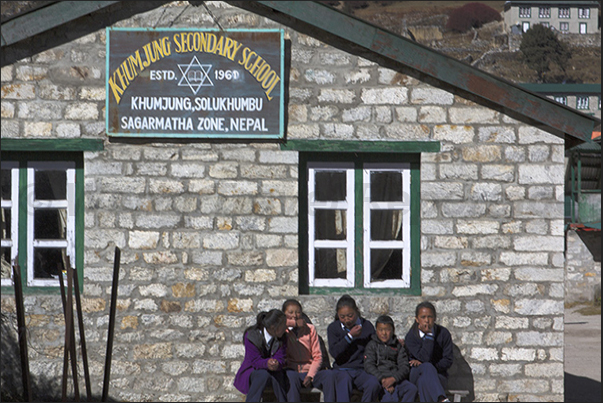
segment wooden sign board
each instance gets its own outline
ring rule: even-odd
[[[244,30],[173,29],[133,29],[107,28],[106,125],[108,135],[118,137],[189,138],[254,139],[284,139],[284,37],[282,29]]]

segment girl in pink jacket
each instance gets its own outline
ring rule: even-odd
[[[301,402],[300,391],[302,387],[307,388],[315,387],[323,391],[323,398],[325,402],[337,402],[335,391],[335,377],[331,370],[323,368],[323,359],[328,363],[328,357],[323,357],[320,344],[319,337],[314,326],[305,320],[300,301],[290,299],[284,302],[282,309],[287,318],[287,327],[286,336],[287,340],[286,361],[286,373],[289,380],[289,388],[287,392],[287,401],[292,402]]]

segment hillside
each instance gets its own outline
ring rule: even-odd
[[[396,33],[408,37],[413,36],[417,42],[502,78],[515,82],[536,82],[537,76],[535,72],[524,65],[522,53],[518,51],[511,52],[506,44],[506,35],[504,35],[502,22],[492,22],[477,30],[461,34],[448,31],[445,28],[450,12],[471,1],[370,1],[364,2],[352,1],[350,2],[326,2],[346,12]],[[587,83],[601,83],[601,47],[599,42],[596,46],[573,46],[568,43],[572,52],[572,57],[569,62],[569,67],[565,73],[555,68],[548,74],[547,81],[552,82]],[[500,12],[503,11],[505,1],[488,1],[484,3]]]

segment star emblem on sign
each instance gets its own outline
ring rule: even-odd
[[[214,85],[209,76],[209,72],[212,68],[212,64],[201,64],[198,60],[195,55],[189,64],[177,64],[182,74],[182,77],[177,86],[189,86],[193,93],[196,95],[199,90],[202,86],[212,86]]]

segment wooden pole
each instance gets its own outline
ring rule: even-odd
[[[116,310],[117,295],[119,275],[120,257],[120,250],[117,246],[115,250],[113,280],[111,294],[111,301],[109,323],[105,368],[103,390],[101,401],[105,402],[107,401],[110,377],[111,361],[112,352]]]
[[[15,293],[15,298],[17,314],[18,334],[21,362],[21,371],[23,387],[24,399],[26,401],[31,401],[32,399],[29,366],[26,330],[23,295],[20,268],[15,258],[13,265],[13,278]]]
[[[73,276],[76,301],[76,307],[78,315],[78,324],[80,335],[80,340],[82,353],[83,365],[85,381],[87,396],[88,401],[91,401],[92,397],[91,390],[91,384],[89,372],[87,353],[82,309],[80,293],[79,286],[79,279],[77,270],[73,270]],[[68,270],[71,269],[70,264],[69,257],[67,261]]]
[[[73,309],[73,293],[72,289],[73,285],[73,274],[71,269],[67,269],[67,314],[68,318],[65,319],[69,321],[70,338],[70,342],[69,346],[70,350],[72,373],[73,381],[75,398],[76,402],[80,400],[77,370],[77,363],[74,320]]]
[[[57,263],[58,270],[59,274],[59,282],[61,294],[66,329],[64,349],[63,371],[62,382],[62,401],[66,401],[67,396],[67,388],[68,368],[69,360],[68,356],[69,352],[69,348],[67,343],[68,339],[67,334],[67,324],[66,315],[67,307],[66,294],[64,284],[63,277],[61,269],[60,264]]]

